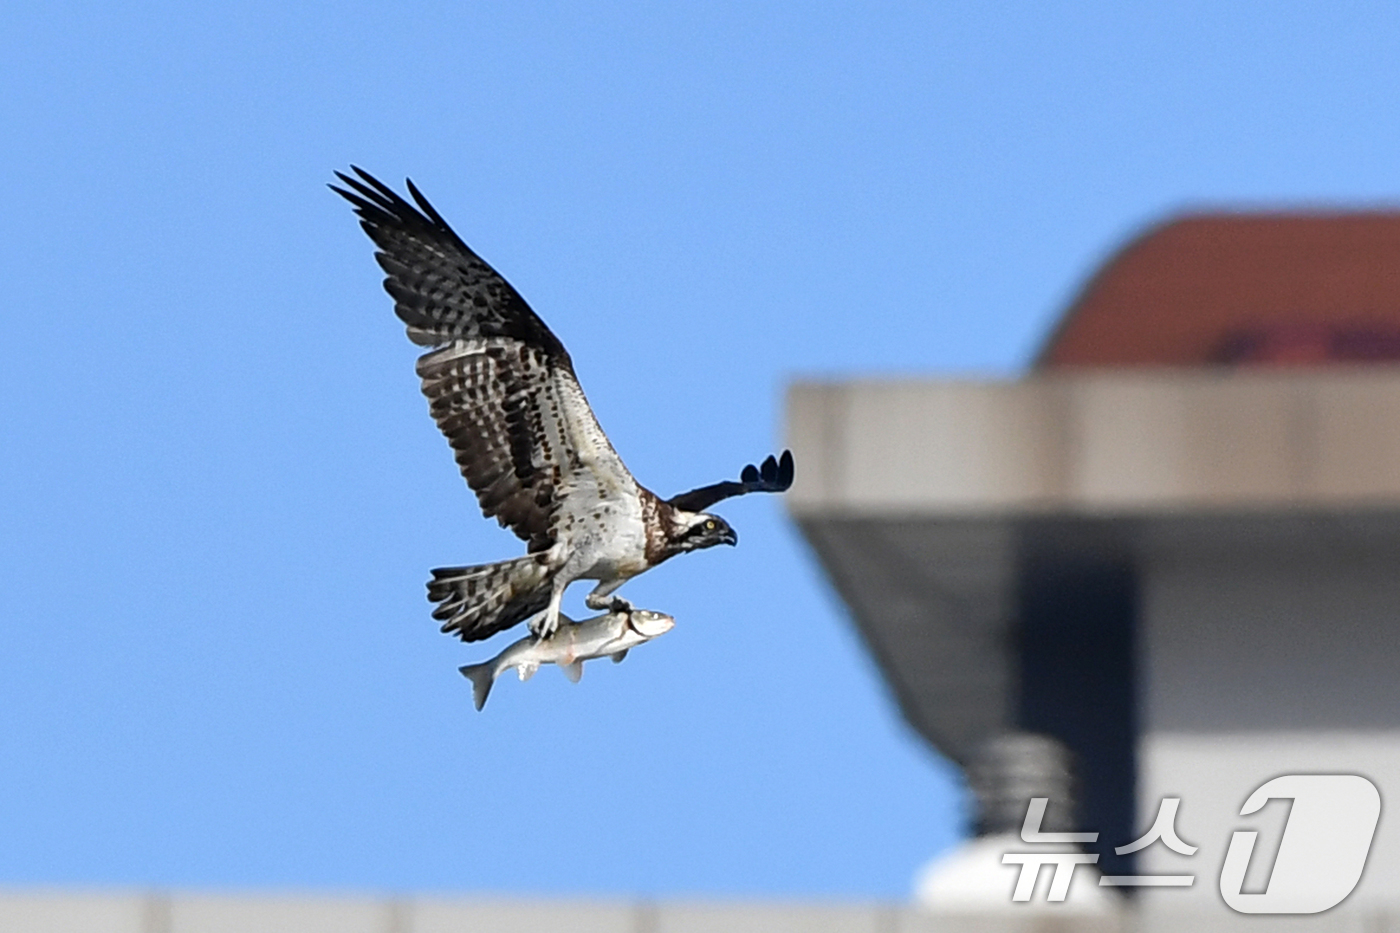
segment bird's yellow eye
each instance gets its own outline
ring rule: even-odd
[[[713,531],[717,527],[715,521],[711,519],[706,521],[704,526],[706,530]]]

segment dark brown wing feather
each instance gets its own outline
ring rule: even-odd
[[[330,186],[355,207],[363,228],[379,248],[376,258],[387,275],[383,286],[394,299],[396,315],[407,325],[409,338],[418,345],[438,347],[457,339],[507,337],[536,348],[563,365],[572,366],[563,345],[509,283],[464,243],[409,180],[407,185],[416,207],[367,172],[352,166],[358,180],[337,171],[336,175],[350,190]]]
[[[790,450],[785,450],[780,459],[769,455],[760,467],[749,464],[743,470],[739,481],[726,481],[698,488],[675,496],[666,501],[673,507],[692,512],[699,512],[724,499],[754,492],[784,492],[792,485],[794,474],[794,463]]]

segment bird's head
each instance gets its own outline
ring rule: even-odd
[[[717,516],[705,513],[686,514],[676,542],[682,552],[707,548],[720,544],[737,545],[737,534],[725,520]]]

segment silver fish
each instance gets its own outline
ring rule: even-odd
[[[528,636],[511,644],[490,661],[461,667],[460,672],[472,681],[474,705],[481,711],[496,679],[510,668],[517,668],[520,680],[528,680],[542,664],[552,663],[558,665],[573,683],[582,677],[582,665],[585,660],[609,657],[616,663],[622,661],[629,649],[671,630],[676,622],[672,616],[639,608],[626,611],[614,611],[577,622],[561,617],[561,624],[554,634],[544,639]]]

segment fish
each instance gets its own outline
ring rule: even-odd
[[[549,637],[541,639],[531,635],[514,642],[489,661],[463,666],[458,670],[473,683],[473,699],[476,710],[481,711],[495,682],[506,670],[517,669],[520,681],[528,680],[542,664],[557,664],[571,682],[578,682],[582,675],[583,661],[609,656],[616,663],[620,663],[631,648],[664,634],[675,626],[674,618],[663,613],[632,608],[614,610],[576,623],[561,615],[560,627]]]

